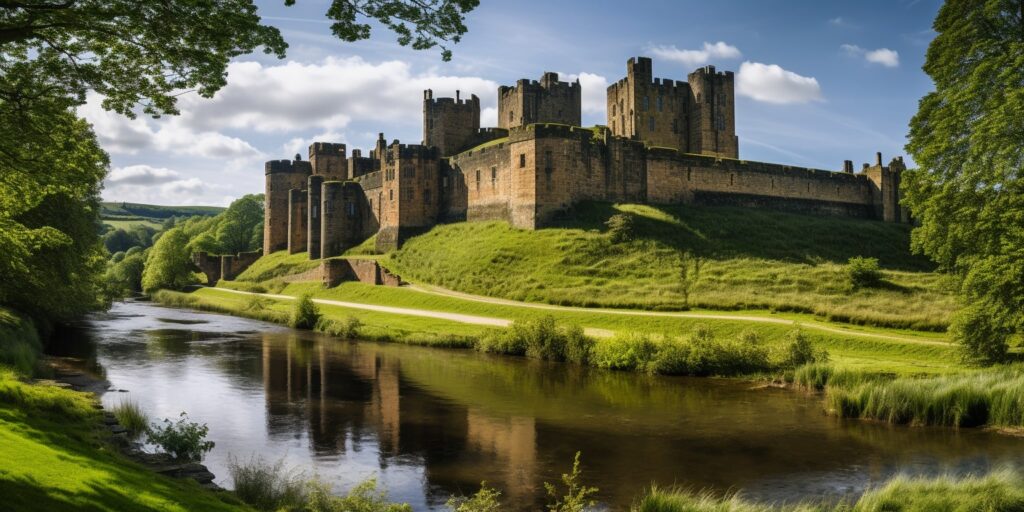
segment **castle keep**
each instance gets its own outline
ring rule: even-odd
[[[520,229],[537,229],[582,200],[598,201],[730,205],[793,210],[813,214],[850,216],[889,222],[910,222],[907,212],[899,207],[900,175],[905,168],[901,156],[885,164],[880,153],[857,173],[848,160],[838,172],[739,160],[735,125],[734,80],[732,72],[717,72],[712,65],[697,69],[683,81],[654,78],[650,59],[642,57],[628,60],[626,77],[607,88],[607,125],[585,128],[581,125],[581,92],[579,82],[560,82],[556,73],[545,72],[539,81],[519,80],[514,87],[499,87],[497,128],[480,128],[480,100],[476,97],[435,98],[429,89],[423,93],[423,144],[388,143],[382,134],[365,157],[359,149],[348,152],[344,144],[316,142],[309,147],[308,159],[267,161],[264,251],[308,252],[311,259],[334,257],[374,235],[379,252],[397,248],[410,236],[440,222],[503,220]]]

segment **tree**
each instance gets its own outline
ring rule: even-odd
[[[194,273],[194,266],[188,246],[189,238],[180,228],[174,228],[162,235],[150,251],[145,263],[141,284],[144,291],[149,293],[159,289],[180,289],[197,282]]]
[[[933,24],[937,35],[928,49],[924,69],[935,83],[935,90],[921,99],[918,112],[912,119],[907,149],[920,168],[905,173],[903,180],[904,201],[920,224],[912,234],[912,246],[916,252],[924,253],[957,278],[963,308],[954,317],[951,331],[972,359],[987,363],[1006,358],[1008,337],[1024,325],[1024,221],[1024,29],[1024,0],[947,0]]]
[[[263,196],[249,194],[235,201],[224,211],[216,232],[216,238],[221,249],[227,253],[234,253],[255,250],[259,247],[253,246],[254,238],[254,229],[258,226],[261,232],[264,217],[263,206]]]
[[[686,309],[690,307],[689,302],[692,291],[699,279],[702,262],[700,258],[689,251],[685,251],[680,254],[679,259],[679,286],[680,292],[683,296],[683,304]]]

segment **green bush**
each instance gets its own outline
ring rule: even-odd
[[[784,365],[790,368],[795,368],[803,365],[815,363],[825,363],[830,359],[827,351],[823,349],[816,349],[811,342],[809,338],[801,330],[797,329],[789,333],[789,341],[786,350]]]
[[[345,496],[339,497],[332,494],[329,486],[317,479],[314,479],[307,483],[308,497],[303,509],[310,512],[412,512],[412,507],[408,504],[390,503],[387,492],[383,490],[378,490],[376,479],[369,479],[357,485]]]
[[[595,343],[594,339],[584,334],[583,328],[577,325],[573,325],[566,328],[564,332],[565,339],[564,359],[568,362],[584,365],[588,364],[590,359],[590,355]]]
[[[340,335],[347,339],[355,339],[359,337],[360,329],[362,327],[362,323],[356,316],[348,316],[344,321]]]
[[[454,497],[448,500],[445,506],[452,512],[499,512],[503,509],[499,499],[502,493],[496,489],[488,487],[486,482],[481,482],[481,487],[476,493],[469,497]]]
[[[34,324],[28,319],[8,310],[0,308],[0,366],[10,366],[22,376],[30,376],[34,373],[38,359],[42,352],[42,344]]]
[[[580,452],[576,452],[571,472],[561,475],[561,483],[565,490],[560,492],[556,485],[545,482],[544,486],[549,499],[547,510],[551,512],[583,512],[596,506],[596,501],[591,497],[599,491],[596,487],[588,487],[583,484],[580,466]]]
[[[635,221],[633,215],[626,213],[619,213],[609,217],[605,224],[608,229],[608,235],[611,242],[616,244],[630,241],[634,239],[635,235]]]
[[[877,258],[865,257],[851,257],[848,261],[846,268],[847,275],[850,283],[853,288],[865,288],[878,286],[882,280],[882,276]]]
[[[153,423],[148,433],[148,441],[161,447],[164,451],[180,461],[196,462],[201,461],[205,454],[214,448],[215,442],[205,440],[209,430],[206,424],[200,424],[188,421],[187,413],[182,412],[178,421],[173,423],[170,419],[164,419],[164,427]]]
[[[482,352],[512,355],[524,355],[535,358],[556,361],[570,361],[580,363],[585,363],[594,342],[584,335],[582,328],[575,326],[560,327],[552,316],[545,316],[535,320],[516,320],[508,329],[493,331],[483,336],[477,344],[477,349]]]
[[[658,346],[648,335],[639,333],[618,334],[610,339],[600,341],[595,344],[591,351],[591,364],[600,368],[616,370],[645,371],[656,357],[658,350]]]
[[[295,301],[289,323],[291,327],[299,329],[313,329],[320,320],[321,316],[317,307],[313,301],[310,294],[304,294]]]

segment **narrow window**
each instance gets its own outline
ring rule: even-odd
[[[553,168],[553,163],[552,154],[551,150],[545,150],[545,169],[549,174]]]
[[[390,190],[389,191],[389,199],[390,201],[394,201],[394,190],[392,189]]]
[[[526,157],[525,153],[521,153],[519,156],[519,167],[522,168],[526,167]]]
[[[479,170],[477,170],[475,174],[476,182],[476,190],[478,191],[480,190],[481,174]]]
[[[649,108],[649,99],[648,95],[643,97],[642,106],[642,110],[646,112]]]
[[[810,182],[808,182],[806,186],[807,187],[807,191],[809,194],[810,190]]]
[[[313,205],[311,210],[312,216],[314,219],[317,218],[318,214],[318,210],[316,205]]]
[[[444,189],[448,189],[449,187],[449,183],[448,178],[449,177],[445,176],[442,181],[443,181],[443,187]]]
[[[612,105],[612,109],[611,113],[613,117],[614,116],[616,115],[616,108],[617,106],[614,102]]]
[[[650,131],[654,131],[655,127],[655,119],[652,115],[650,118],[649,116],[649,129]]]
[[[546,179],[546,189],[549,193],[552,189],[552,173],[551,169],[547,169],[545,173]]]
[[[733,186],[734,184],[734,174],[730,174],[730,186]]]
[[[771,189],[772,189],[776,188],[774,186],[774,178],[772,178],[771,181]]]
[[[496,166],[492,166],[491,169],[491,178],[492,188],[496,187],[497,177],[497,173]]]
[[[510,110],[508,114],[508,119],[509,123],[512,123],[514,119],[514,112]]]
[[[657,109],[659,112],[663,111],[663,98],[660,94],[657,98]]]

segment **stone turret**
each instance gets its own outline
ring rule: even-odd
[[[424,94],[423,107],[423,145],[437,148],[442,156],[450,156],[465,148],[480,130],[480,102],[477,96],[473,95],[468,99],[464,100],[460,98],[460,92],[456,91],[456,98],[433,98],[433,90],[425,90]]]
[[[289,223],[290,211],[289,202],[291,189],[303,189],[307,179],[312,173],[312,168],[309,162],[298,159],[292,161],[288,160],[277,160],[265,162],[265,199],[264,254],[268,254],[280,250],[287,249],[289,244]]]
[[[498,91],[498,127],[507,129],[537,123],[556,123],[577,126],[581,125],[581,87],[578,79],[572,83],[559,81],[558,73],[545,72],[539,82],[525,79],[518,80],[515,86],[501,86]]]

